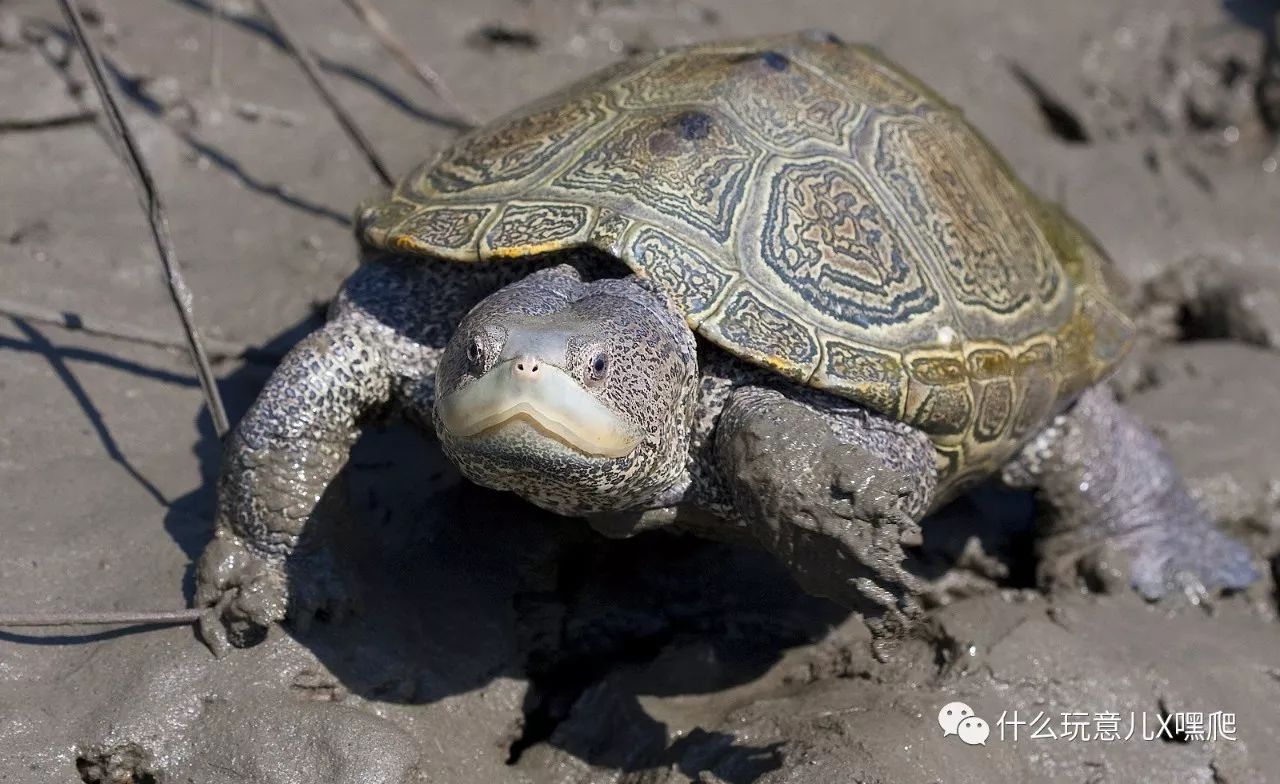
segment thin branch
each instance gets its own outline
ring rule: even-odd
[[[407,69],[412,73],[460,119],[469,126],[477,125],[476,118],[461,105],[438,73],[428,65],[415,58],[408,48],[394,33],[388,21],[369,0],[343,0],[347,5],[370,29],[383,47]]]
[[[229,424],[216,382],[197,329],[192,307],[192,296],[182,275],[170,235],[163,206],[149,169],[107,82],[101,58],[88,37],[78,9],[72,0],[59,0],[61,6],[100,98],[109,126],[125,152],[146,209],[154,240],[165,271],[170,294],[184,328],[188,346],[206,401],[215,430],[220,438],[228,432]]]
[[[325,83],[318,66],[311,54],[292,37],[281,20],[270,0],[256,0],[261,13],[274,28],[304,72],[312,85],[320,95],[348,136],[361,151],[372,168],[387,188],[395,184],[387,168],[374,149],[371,143],[351,117],[332,94]]]
[[[109,321],[0,297],[0,315],[27,320],[33,322],[107,338],[172,350],[188,350],[188,344],[184,339],[172,337],[166,333],[129,324],[114,323]],[[206,338],[203,343],[211,360],[232,359],[245,359],[278,361],[283,355],[245,344]]]
[[[18,118],[0,120],[0,132],[40,131],[94,122],[97,113],[92,110],[77,110],[67,113],[32,119],[24,119]]]
[[[0,627],[47,627],[101,625],[124,626],[149,625],[176,625],[196,623],[205,611],[201,609],[188,609],[186,610],[146,612],[26,613],[7,614],[0,613]]]

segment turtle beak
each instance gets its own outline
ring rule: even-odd
[[[441,424],[456,438],[476,438],[499,434],[503,429],[523,423],[540,433],[582,454],[593,457],[618,458],[631,454],[641,442],[643,436],[563,370],[532,355],[523,355],[498,363],[479,379],[452,392],[437,403]]]

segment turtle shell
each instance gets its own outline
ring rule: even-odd
[[[929,434],[938,448],[944,486],[991,470],[1122,357],[1132,340],[1132,326],[1116,303],[1105,254],[1074,223],[1034,196],[954,107],[870,48],[845,44],[830,34],[805,34],[664,50],[635,57],[474,131],[403,179],[388,199],[361,209],[362,241],[376,248],[467,262],[523,257],[586,245],[610,253],[668,294],[699,335],[746,360],[909,423]]]

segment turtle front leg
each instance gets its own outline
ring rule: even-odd
[[[339,616],[352,607],[352,597],[323,541],[326,529],[347,513],[341,483],[335,481],[365,423],[394,405],[420,424],[430,425],[435,369],[454,324],[483,292],[483,285],[439,262],[386,260],[365,264],[345,283],[330,311],[331,321],[296,345],[278,366],[254,404],[226,440],[218,485],[214,538],[200,558],[197,570],[196,604],[209,609],[201,623],[201,635],[216,654],[260,640],[270,624],[288,618],[304,628],[320,610]]]
[[[258,399],[226,440],[218,483],[214,538],[200,558],[197,571],[197,604],[210,609],[201,623],[201,634],[216,654],[225,650],[228,644],[245,645],[260,639],[268,625],[290,616],[304,627],[319,610],[341,615],[351,601],[321,542],[323,530],[342,514],[344,503],[339,483],[330,485],[346,462],[364,419],[391,401],[392,377],[381,346],[357,320],[340,317],[308,336],[291,350],[271,377]]]
[[[803,589],[864,612],[876,637],[887,638],[909,625],[921,611],[916,599],[921,589],[918,579],[903,568],[904,547],[920,541],[918,521],[928,509],[936,485],[935,450],[926,436],[906,425],[862,409],[845,407],[822,395],[806,395],[803,401],[771,389],[745,387],[734,390],[716,427],[714,450],[733,506],[762,545],[783,560]]]
[[[1243,589],[1257,577],[1246,548],[1219,531],[1188,491],[1156,437],[1116,401],[1104,386],[1087,390],[1068,412],[1058,417],[1004,469],[1004,480],[1011,485],[1037,488],[1040,500],[1049,507],[1040,541],[1040,580],[1048,584],[1085,578],[1108,590],[1128,581],[1142,596],[1155,601],[1175,589],[1197,603],[1215,589]]]

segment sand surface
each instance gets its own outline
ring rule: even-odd
[[[816,27],[879,46],[961,106],[1032,186],[1063,201],[1109,248],[1141,299],[1149,279],[1202,296],[1189,308],[1147,312],[1154,338],[1116,379],[1127,400],[1166,439],[1178,463],[1220,522],[1251,545],[1266,576],[1253,590],[1206,607],[1150,607],[1132,596],[1035,591],[1029,499],[986,487],[931,519],[915,566],[934,581],[928,622],[885,663],[871,657],[861,620],[799,591],[777,563],[755,551],[656,534],[618,542],[462,482],[430,441],[398,425],[370,433],[359,445],[348,476],[353,519],[341,549],[360,586],[365,611],[351,622],[272,632],[267,642],[216,661],[189,629],[0,631],[0,782],[576,782],[1268,782],[1280,775],[1280,642],[1273,572],[1280,547],[1280,178],[1275,159],[1280,106],[1275,3],[1239,1],[861,0],[477,0],[443,3],[376,1],[473,114],[486,120],[640,47]],[[217,445],[192,369],[180,351],[51,325],[30,316],[65,312],[119,332],[177,338],[177,326],[130,179],[93,117],[92,91],[50,2],[0,0],[0,308],[29,317],[0,316],[0,611],[178,609],[190,601],[192,561],[209,537]],[[281,354],[307,330],[355,262],[350,210],[379,185],[248,0],[223,0],[224,21],[214,21],[212,0],[104,0],[87,6],[141,145],[157,176],[206,336],[255,348],[251,360],[221,360],[216,367],[233,419],[243,412]],[[399,68],[339,0],[278,0],[279,8],[396,173],[435,153],[457,133],[447,108]],[[1231,713],[1235,737],[1108,740],[1000,738],[997,719],[1028,719],[1109,712],[1156,727],[1162,715]],[[951,701],[964,701],[992,725],[985,747],[942,736],[936,714]],[[1207,278],[1174,279],[1203,261],[1220,266]]]

